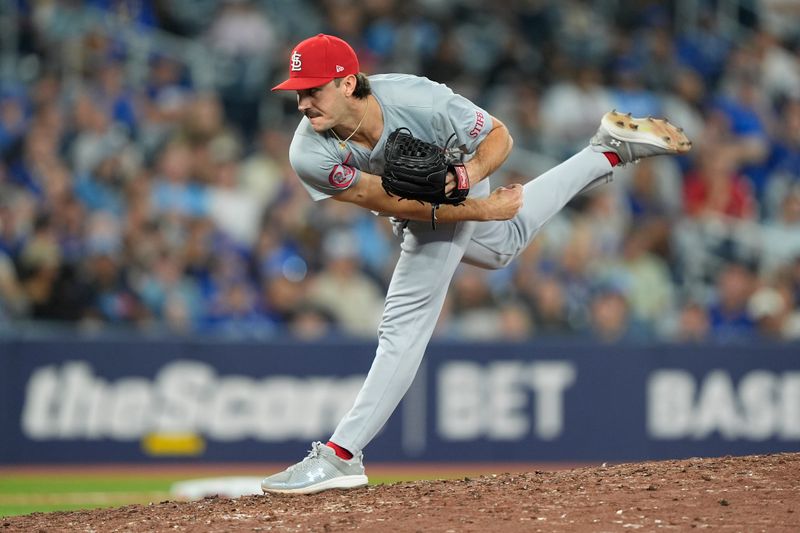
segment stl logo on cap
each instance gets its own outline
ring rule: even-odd
[[[302,69],[301,54],[296,51],[291,55],[291,71],[299,71]]]

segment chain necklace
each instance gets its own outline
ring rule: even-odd
[[[332,128],[329,130],[334,136],[338,142],[341,149],[346,149],[346,144],[355,134],[360,128],[366,116],[369,107],[370,101],[368,96],[367,98],[367,102],[364,113],[361,118],[358,124],[351,134],[347,138],[343,140],[338,136]]]

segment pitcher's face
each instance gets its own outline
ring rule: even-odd
[[[315,132],[320,133],[331,129],[342,122],[348,111],[343,90],[344,83],[337,87],[336,82],[332,81],[319,87],[297,91],[298,110],[308,118]]]

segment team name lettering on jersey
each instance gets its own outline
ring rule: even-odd
[[[476,111],[476,121],[474,127],[470,131],[468,135],[472,138],[477,138],[477,137],[483,128],[485,124],[485,118],[483,113],[479,111]]]
[[[355,177],[356,173],[355,168],[343,165],[334,166],[329,175],[329,183],[333,186],[340,189],[345,189],[351,185]]]
[[[295,51],[291,56],[291,68],[290,66],[291,71],[299,71],[302,69],[301,54]]]

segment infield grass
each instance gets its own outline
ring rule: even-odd
[[[146,503],[168,499],[170,486],[180,478],[159,476],[89,475],[84,476],[72,475],[25,474],[21,475],[4,476],[0,478],[0,516],[6,516],[38,512],[119,506],[134,503]]]

